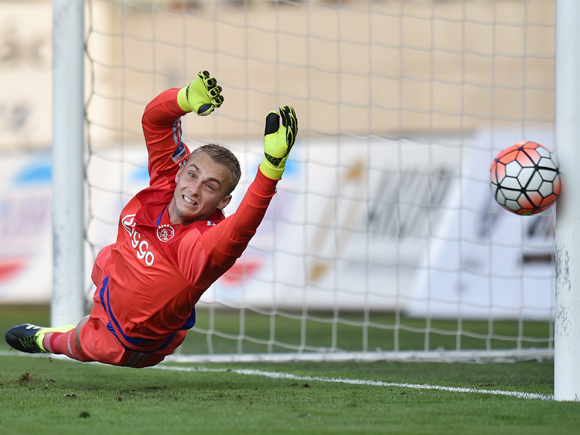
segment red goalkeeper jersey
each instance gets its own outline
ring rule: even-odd
[[[94,265],[92,277],[96,286],[95,303],[101,303],[109,318],[108,328],[126,348],[146,352],[159,351],[168,345],[177,331],[190,328],[195,323],[195,305],[207,288],[230,268],[241,255],[262,220],[276,187],[277,180],[269,179],[259,171],[235,213],[227,218],[218,209],[205,221],[197,221],[186,226],[170,223],[167,207],[174,194],[176,174],[180,164],[188,158],[190,151],[181,140],[181,118],[184,114],[177,102],[177,88],[161,93],[146,107],[142,121],[148,152],[148,166],[151,185],[137,194],[123,209],[120,217],[116,242],[100,252]]]

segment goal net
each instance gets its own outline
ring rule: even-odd
[[[126,201],[148,183],[145,148],[140,121],[145,105],[166,88],[185,86],[200,70],[208,69],[224,88],[225,104],[208,118],[183,117],[184,141],[192,148],[211,141],[232,149],[242,162],[242,180],[225,214],[234,213],[261,160],[264,123],[267,113],[281,105],[293,105],[299,117],[299,136],[278,192],[255,238],[237,264],[205,293],[197,307],[197,322],[175,358],[194,360],[372,359],[447,360],[543,359],[553,357],[554,279],[554,209],[526,218],[507,213],[490,196],[489,167],[497,152],[523,139],[538,142],[554,151],[555,63],[555,1],[511,1],[246,1],[92,0],[87,3],[87,134],[90,152],[86,169],[87,197],[86,242],[88,271],[99,249],[114,242],[119,214]],[[94,290],[87,279],[87,302]]]

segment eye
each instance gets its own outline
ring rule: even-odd
[[[209,190],[214,191],[215,189],[215,187],[213,185],[209,184],[208,183],[207,187]]]
[[[191,178],[195,178],[196,176],[193,172],[189,172],[188,174]]]

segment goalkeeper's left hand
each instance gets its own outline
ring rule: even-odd
[[[197,78],[190,83],[189,86],[182,88],[178,91],[177,100],[180,107],[186,112],[194,112],[201,116],[205,116],[211,113],[216,108],[220,107],[224,100],[221,94],[222,88],[217,85],[216,79],[211,77],[208,71],[200,71]]]
[[[263,174],[272,179],[280,179],[285,169],[285,163],[294,144],[298,130],[298,123],[295,111],[291,106],[284,106],[279,108],[280,115],[276,112],[272,112],[267,116],[266,121],[264,143],[264,156],[259,168]],[[282,126],[280,126],[280,116],[282,119]]]

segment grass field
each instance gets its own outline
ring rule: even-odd
[[[577,434],[580,426],[580,404],[485,393],[481,390],[549,395],[553,393],[553,363],[535,361],[495,364],[399,363],[376,362],[244,364],[163,364],[158,368],[135,370],[43,357],[19,356],[2,342],[0,361],[0,426],[5,434],[79,434],[250,433],[257,434],[306,433],[499,434],[534,434],[538,433]],[[27,321],[45,324],[49,316],[46,307],[28,307],[22,310],[0,306],[0,327],[4,330],[12,324]],[[450,387],[450,391],[429,389],[426,385]],[[328,382],[339,379],[356,380],[362,383]]]

